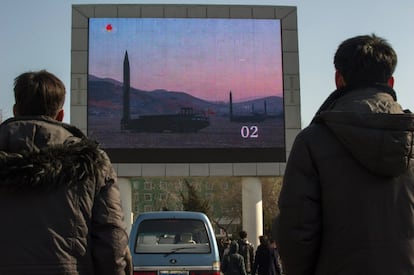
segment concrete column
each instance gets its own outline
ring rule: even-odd
[[[262,192],[262,186],[261,182],[259,178],[250,177],[242,178],[242,201],[243,229],[247,232],[248,236],[248,240],[257,247],[259,244],[258,236],[263,235],[263,225]]]
[[[121,198],[121,202],[123,210],[125,223],[126,223],[128,235],[130,232],[133,221],[132,220],[132,195],[131,197],[132,191],[131,184],[129,179],[127,178],[118,178],[118,182],[120,190]]]

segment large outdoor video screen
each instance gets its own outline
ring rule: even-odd
[[[88,136],[98,140],[109,154],[114,162],[160,162],[164,163],[179,162],[273,162],[286,160],[283,89],[281,22],[277,19],[183,18],[90,18],[88,41],[88,79],[87,124]]]

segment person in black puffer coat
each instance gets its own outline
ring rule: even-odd
[[[260,243],[256,250],[252,272],[252,275],[280,275],[281,271],[280,266],[278,260],[278,255],[275,248],[271,246],[269,241],[266,236],[259,236],[259,241]]]
[[[116,176],[108,157],[100,148],[97,142],[90,140],[78,128],[62,122],[65,88],[62,82],[54,75],[44,70],[37,72],[26,72],[16,78],[14,90],[15,94],[14,117],[6,120],[0,126],[0,215],[3,219],[0,237],[0,274],[63,274],[72,275],[97,274],[116,275],[131,274],[131,261],[128,246],[128,237],[123,219],[119,189]]]
[[[334,58],[336,90],[323,103],[310,125],[296,136],[286,167],[279,203],[280,214],[278,218],[277,241],[285,275],[387,275],[391,274],[414,275],[414,115],[400,106],[393,88],[394,82],[393,74],[397,63],[396,53],[387,41],[375,35],[361,35],[346,40],[339,45]]]

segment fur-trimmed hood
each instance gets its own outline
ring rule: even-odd
[[[68,124],[56,121],[47,117],[41,116],[37,117],[20,117],[8,119],[0,125],[0,187],[14,190],[31,189],[49,189],[63,184],[70,185],[76,182],[84,182],[97,176],[109,161],[105,153],[101,150],[96,142],[90,140],[77,128]]]
[[[63,184],[70,185],[79,182],[84,182],[97,176],[99,172],[97,168],[102,167],[105,161],[103,153],[99,148],[97,143],[87,139],[81,139],[80,141],[74,142],[69,142],[39,149],[33,151],[20,153],[7,153],[0,150],[0,188],[5,188],[13,190],[32,189],[49,189]]]
[[[97,143],[90,140],[76,127],[44,117],[21,117],[7,120],[0,125],[0,214],[7,222],[8,226],[4,227],[0,236],[0,243],[4,249],[0,250],[0,274],[71,274],[75,275],[96,274],[105,274],[118,275],[125,274],[125,266],[131,263],[126,257],[128,238],[121,204],[119,186],[116,181],[116,174],[106,153],[100,149]]]

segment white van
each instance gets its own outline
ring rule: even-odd
[[[133,225],[130,236],[130,248],[133,261],[133,265],[134,275],[220,275],[220,264],[218,248],[214,232],[211,224],[208,218],[205,214],[197,212],[181,211],[164,211],[160,212],[147,212],[139,215]]]

